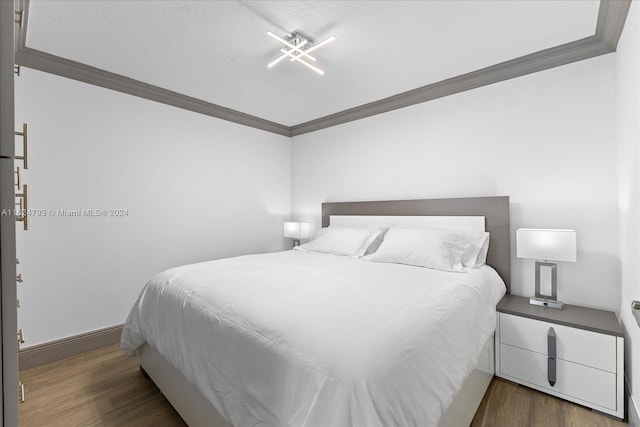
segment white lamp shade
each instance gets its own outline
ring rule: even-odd
[[[304,239],[309,237],[310,231],[310,224],[306,223],[296,222],[284,222],[284,237],[288,238],[299,239]]]
[[[522,258],[528,258],[542,260],[576,262],[576,234],[575,230],[560,229],[517,229],[517,257]]]

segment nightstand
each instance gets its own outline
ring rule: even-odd
[[[623,330],[613,312],[565,304],[562,310],[530,305],[529,298],[507,295],[497,304],[498,318],[495,344],[496,375],[529,387],[594,409],[619,418],[624,418],[624,394],[623,390],[624,344]]]

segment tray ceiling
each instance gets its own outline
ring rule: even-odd
[[[45,1],[31,0],[25,46],[288,126],[292,126],[525,55],[594,35],[599,9],[599,1],[220,1]],[[278,55],[279,45],[265,34],[268,29],[280,35],[299,30],[317,41],[336,34],[337,40],[317,51],[318,62],[327,74],[321,76],[302,66],[285,61],[270,70],[265,66]]]

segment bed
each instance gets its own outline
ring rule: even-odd
[[[481,218],[483,227],[491,234],[486,266],[457,273],[308,252],[303,250],[238,257],[179,267],[160,273],[148,283],[133,308],[123,331],[123,350],[138,357],[141,366],[190,426],[289,425],[293,426],[458,425],[469,424],[493,375],[493,333],[495,329],[495,306],[509,285],[509,203],[507,197],[340,203],[323,203],[323,225],[395,224],[426,217],[428,221],[453,218],[453,228],[468,218],[473,222]]]

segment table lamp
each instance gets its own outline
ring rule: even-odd
[[[535,298],[530,298],[530,304],[561,309],[564,303],[557,300],[557,264],[549,261],[561,261],[576,262],[576,230],[560,229],[526,229],[522,228],[517,230],[517,257],[535,259]],[[542,294],[540,287],[541,268],[551,268],[551,295]]]
[[[308,238],[310,233],[310,223],[293,222],[284,222],[284,238],[292,238],[294,247],[301,245],[300,244],[300,239]]]

